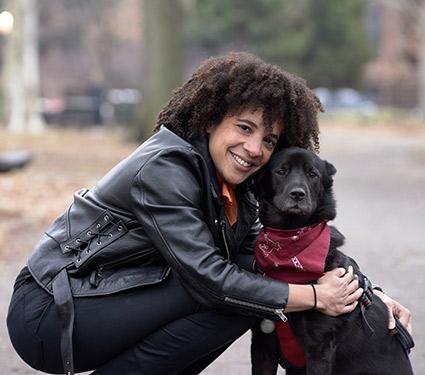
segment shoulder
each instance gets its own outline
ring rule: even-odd
[[[133,182],[137,185],[156,185],[157,187],[166,188],[162,185],[172,186],[183,185],[189,188],[191,184],[195,183],[204,185],[209,175],[207,164],[202,154],[192,144],[181,138],[163,126],[160,131],[152,136],[137,149],[131,157],[133,165],[136,169]]]
[[[147,168],[158,168],[167,165],[192,165],[199,164],[202,158],[202,156],[192,144],[178,136],[163,126],[159,131],[153,135],[140,145],[124,162],[125,168],[132,170],[135,176],[139,174]]]

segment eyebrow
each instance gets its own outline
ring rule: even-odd
[[[250,125],[258,129],[259,126],[254,122],[250,120],[242,118],[237,118],[237,121],[241,122],[245,122],[245,123]],[[279,139],[279,135],[275,134],[271,132],[270,132],[269,136],[270,136],[276,139],[277,140]]]
[[[256,128],[258,128],[258,125],[254,122],[250,120],[242,118],[237,118],[237,121],[242,122],[244,122]]]

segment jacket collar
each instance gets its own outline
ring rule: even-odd
[[[219,196],[219,191],[220,191],[215,167],[209,151],[208,138],[207,136],[200,136],[192,140],[192,144],[197,151],[201,154],[205,161],[207,166],[210,177],[211,183],[215,194]]]

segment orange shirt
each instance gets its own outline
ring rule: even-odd
[[[217,176],[220,189],[223,201],[225,214],[229,221],[231,225],[235,224],[237,220],[237,202],[236,197],[233,186],[225,182],[221,177],[222,176]]]

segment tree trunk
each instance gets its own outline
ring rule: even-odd
[[[142,0],[144,28],[144,53],[143,80],[141,109],[136,131],[139,136],[146,137],[155,124],[155,120],[159,111],[166,103],[171,94],[172,90],[182,83],[182,75],[183,55],[181,41],[181,24],[182,12],[180,0]]]
[[[44,123],[41,116],[39,106],[39,67],[38,44],[38,25],[37,0],[9,0],[8,8],[14,16],[14,28],[6,43],[5,56],[5,69],[9,82],[9,90],[10,116],[8,128],[11,132],[20,132],[29,131],[34,133],[42,131],[44,127]]]
[[[420,5],[419,12],[418,28],[419,44],[419,50],[418,79],[418,101],[420,113],[423,120],[425,120],[425,1]]]

